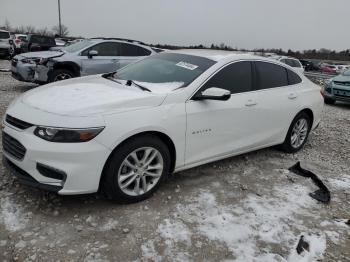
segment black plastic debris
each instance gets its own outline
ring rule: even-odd
[[[309,252],[309,243],[304,240],[304,236],[302,235],[299,240],[298,244],[296,248],[297,253],[300,255],[304,250]]]
[[[324,184],[318,177],[317,175],[308,170],[302,168],[299,160],[296,164],[289,168],[289,172],[290,171],[296,174],[307,178],[311,178],[315,185],[319,187],[319,189],[312,193],[309,193],[310,196],[315,199],[321,202],[325,203],[329,203],[331,199],[330,191],[328,189]]]

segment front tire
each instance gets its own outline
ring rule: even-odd
[[[129,140],[124,143],[115,150],[108,161],[105,168],[101,183],[101,190],[110,199],[125,203],[130,203],[144,200],[151,196],[159,187],[161,183],[168,176],[170,169],[170,155],[169,150],[165,144],[160,139],[153,135],[143,135]]]
[[[294,118],[291,124],[284,142],[281,146],[282,150],[288,153],[294,153],[298,151],[303,147],[306,142],[311,129],[312,123],[310,116],[306,113],[305,112],[301,112]]]
[[[74,73],[69,70],[65,69],[55,69],[50,77],[49,82],[53,82],[65,80],[69,79],[74,77]]]

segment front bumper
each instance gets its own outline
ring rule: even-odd
[[[331,99],[333,100],[346,102],[350,102],[350,88],[345,88],[340,86],[334,85],[333,86],[329,87],[331,86],[326,87],[324,94],[325,98]]]
[[[3,132],[15,139],[26,149],[24,157],[21,161],[8,151],[3,150],[3,155],[10,163],[6,165],[15,172],[10,172],[18,177],[20,182],[32,186],[56,192],[63,195],[93,193],[98,191],[100,179],[104,165],[111,152],[112,151],[94,140],[83,143],[54,143],[43,140],[35,136],[33,133],[35,126],[29,128],[25,130],[18,130],[10,126],[6,123],[4,127]],[[38,165],[46,167],[55,172],[56,175],[60,173],[64,175],[60,179],[44,172],[38,168]]]
[[[34,81],[36,82],[43,83],[47,83],[49,78],[49,74],[52,73],[52,69],[51,71],[47,66],[43,65],[37,65],[35,68],[35,72]]]
[[[11,65],[11,69],[12,77],[13,77],[17,80],[27,82],[34,82],[35,66],[35,64],[23,63],[20,61],[18,61],[15,65],[13,61]]]
[[[0,55],[3,56],[8,56],[10,54],[10,50],[8,46],[8,48],[6,47],[0,47]]]

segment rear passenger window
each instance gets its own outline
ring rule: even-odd
[[[121,55],[124,56],[147,56],[151,54],[151,51],[141,47],[135,45],[123,43],[121,45]]]
[[[292,85],[297,84],[302,82],[302,79],[295,73],[290,70],[286,69],[287,70],[288,80],[289,85]]]
[[[206,82],[201,91],[203,91],[211,87],[216,87],[224,89],[231,91],[232,94],[245,92],[252,91],[252,69],[251,62],[238,62],[229,65],[222,69],[217,73],[207,82]]]
[[[287,86],[288,85],[288,81],[287,72],[285,68],[281,66],[272,63],[257,61],[256,63],[255,61],[256,69],[257,84],[256,88],[259,89],[266,89],[278,87]]]

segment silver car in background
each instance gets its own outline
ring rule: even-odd
[[[10,32],[9,32],[5,30],[0,30],[0,55],[1,57],[5,57],[9,56],[10,52],[10,38],[11,40]]]
[[[52,51],[25,53],[17,56],[12,60],[12,74],[17,80],[42,83],[53,82],[81,76],[111,72],[123,67],[130,63],[151,55],[160,51],[149,46],[141,42],[133,40],[116,38],[96,38],[92,39],[87,39],[62,48],[60,50]]]

